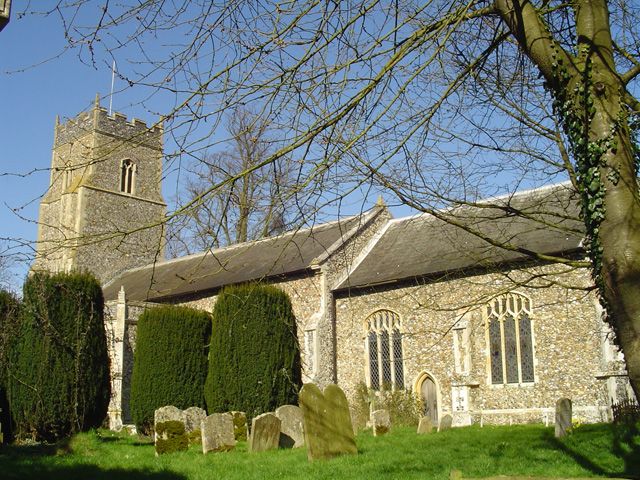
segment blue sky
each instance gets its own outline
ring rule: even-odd
[[[11,21],[0,34],[0,167],[0,256],[10,255],[14,258],[10,288],[19,290],[31,262],[37,231],[38,208],[40,199],[48,187],[55,118],[59,114],[61,123],[92,107],[96,93],[101,94],[103,106],[108,107],[112,75],[110,58],[96,56],[94,66],[83,63],[75,50],[65,51],[66,42],[61,21],[57,15],[18,15],[22,9],[34,7],[24,0],[14,0]],[[141,88],[124,85],[116,80],[113,110],[145,121],[149,124],[157,120],[138,104],[146,94]],[[169,205],[176,196],[178,186],[174,176],[163,183],[163,194]],[[43,9],[56,3],[50,0],[39,0],[35,8]],[[357,205],[343,206],[355,214],[363,205],[359,200]],[[153,105],[162,112],[161,98],[153,99]],[[119,51],[125,69],[127,51]],[[165,137],[165,152],[173,148]],[[372,193],[372,198],[364,207],[371,206],[377,194]],[[95,11],[91,8],[84,10],[85,14],[95,15]],[[95,22],[95,18],[89,18],[87,22]]]
[[[27,16],[18,19],[15,14],[0,35],[0,163],[0,238],[13,240],[0,242],[0,254],[22,242],[33,243],[37,233],[36,223],[39,199],[48,186],[55,117],[59,114],[62,121],[90,107],[97,93],[107,96],[111,86],[111,73],[108,59],[99,59],[95,67],[84,65],[72,51],[50,61],[46,61],[63,50],[66,43],[60,21],[57,17]],[[114,96],[113,108],[131,117],[135,116],[149,122],[155,121],[143,109],[130,106],[135,90]],[[20,285],[28,267],[28,262],[20,262],[14,266],[14,288]],[[19,0],[14,2],[13,13],[22,6]],[[20,248],[24,253],[30,253],[28,248]],[[175,193],[165,192],[168,197]],[[105,98],[104,107],[109,104]]]
[[[91,107],[97,92],[102,96],[102,106],[108,106],[111,83],[111,58],[107,58],[99,48],[96,52],[95,64],[87,65],[79,59],[77,50],[65,51],[66,41],[61,20],[56,14],[19,16],[20,10],[26,8],[44,9],[57,3],[53,0],[40,0],[33,2],[14,0],[12,21],[0,34],[0,183],[0,256],[20,252],[22,260],[14,266],[13,288],[19,289],[30,262],[37,231],[38,202],[48,187],[51,152],[56,114],[64,121]],[[458,152],[458,144],[440,140],[441,165],[436,157],[434,164],[444,167],[444,177],[439,179],[437,167],[424,173],[446,184],[452,156],[465,161],[459,168],[468,168],[469,162],[482,176],[480,183],[512,185],[514,175],[520,176],[519,166],[515,164],[515,171],[495,170],[495,164],[502,165],[492,152],[488,154],[491,175],[485,175],[484,155],[476,150],[467,154],[464,144]],[[157,112],[167,112],[177,99],[165,91],[148,100],[150,91],[140,86],[130,87],[117,79],[112,109],[150,124],[157,120],[146,108],[151,108]],[[322,211],[324,219],[333,213],[352,214],[371,206],[378,194],[376,190],[367,191],[365,184],[340,205],[331,205],[332,211]],[[161,40],[152,35],[139,45],[145,54],[171,59],[165,55],[171,51],[173,40],[189,38],[178,28],[170,28]],[[95,24],[101,2],[83,2],[78,24]],[[138,61],[139,51],[129,51],[124,47],[113,50],[126,76],[137,67],[127,63],[128,56]],[[162,184],[164,197],[170,206],[178,191],[175,174]],[[223,129],[209,123],[207,134],[192,136],[205,139],[209,146],[212,139],[220,139]],[[165,152],[175,151],[176,147],[165,134]],[[396,216],[411,214],[409,207],[393,209]],[[213,50],[217,60],[224,61],[225,49]],[[382,142],[378,154],[384,157],[389,144]],[[124,25],[119,32],[131,35],[131,25]],[[325,200],[335,200],[334,192],[329,191]],[[399,168],[402,175],[406,170],[411,178],[411,170]],[[208,62],[213,58],[206,55],[201,61]],[[391,194],[386,194],[387,201],[394,201]],[[339,91],[335,100],[341,100]],[[347,188],[341,183],[338,188]]]

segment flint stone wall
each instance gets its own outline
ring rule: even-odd
[[[343,294],[336,300],[337,320],[337,369],[338,383],[352,400],[358,384],[366,380],[365,335],[365,320],[379,309],[388,309],[399,314],[404,335],[403,344],[405,387],[419,392],[419,380],[427,373],[434,377],[439,390],[439,416],[449,413],[466,413],[473,423],[543,422],[546,409],[554,410],[556,398],[565,397],[573,398],[576,415],[589,422],[608,420],[608,402],[606,380],[597,378],[601,363],[601,321],[594,296],[578,290],[570,290],[557,285],[543,289],[520,287],[513,290],[529,297],[532,302],[533,337],[535,380],[533,384],[492,385],[490,378],[488,340],[482,309],[490,297],[511,288],[502,272],[478,274],[455,278],[451,276],[400,286],[373,288],[365,291]],[[455,372],[452,326],[461,315],[454,310],[471,303],[479,307],[466,316],[470,335],[470,369],[466,376]],[[557,267],[550,265],[511,270],[510,275],[525,282],[533,274],[554,271]],[[589,272],[574,272],[557,279],[567,284],[590,285]],[[458,405],[451,404],[453,387],[466,387],[468,394],[466,410],[461,412]]]

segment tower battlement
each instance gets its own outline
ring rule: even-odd
[[[163,127],[161,123],[148,127],[145,122],[136,118],[128,119],[126,115],[116,112],[111,115],[108,114],[107,109],[100,106],[98,98],[96,98],[96,102],[90,111],[83,112],[71,119],[61,124],[56,120],[54,148],[78,140],[88,134],[99,133],[160,150],[162,150]]]

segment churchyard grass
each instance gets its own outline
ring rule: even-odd
[[[539,424],[508,427],[476,426],[417,436],[412,428],[393,429],[390,434],[374,438],[368,431],[357,435],[358,455],[341,457],[326,461],[308,462],[305,449],[281,450],[249,454],[245,442],[240,442],[234,451],[202,455],[200,446],[192,446],[189,451],[155,457],[152,443],[147,439],[102,431],[79,434],[68,441],[53,445],[5,446],[0,452],[0,477],[4,479],[24,478],[71,479],[179,480],[194,479],[320,479],[333,478],[348,479],[398,478],[447,479],[452,469],[460,470],[465,478],[501,475],[525,475],[551,477],[584,477],[611,476],[637,478],[640,474],[640,435],[637,430],[613,425],[582,425],[567,437],[560,440],[554,439],[553,427],[545,428]]]

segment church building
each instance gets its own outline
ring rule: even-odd
[[[147,308],[160,304],[179,304],[212,311],[218,292],[227,285],[259,280],[277,286],[289,294],[296,318],[305,382],[340,384],[350,399],[362,383],[373,390],[402,389],[414,391],[423,401],[425,412],[436,422],[445,414],[452,414],[454,425],[553,422],[555,402],[564,397],[572,399],[574,416],[583,422],[610,421],[611,404],[632,396],[622,355],[614,346],[610,329],[605,325],[588,270],[579,266],[584,257],[578,195],[569,184],[559,184],[455,208],[395,220],[382,202],[360,214],[274,236],[165,261],[163,221],[166,209],[160,190],[162,171],[162,126],[151,127],[118,114],[109,115],[96,99],[95,107],[62,125],[56,122],[50,189],[41,202],[36,263],[33,268],[53,271],[90,270],[103,282],[106,327],[110,344],[113,395],[108,418],[113,429],[130,422],[129,394],[138,316]]]

